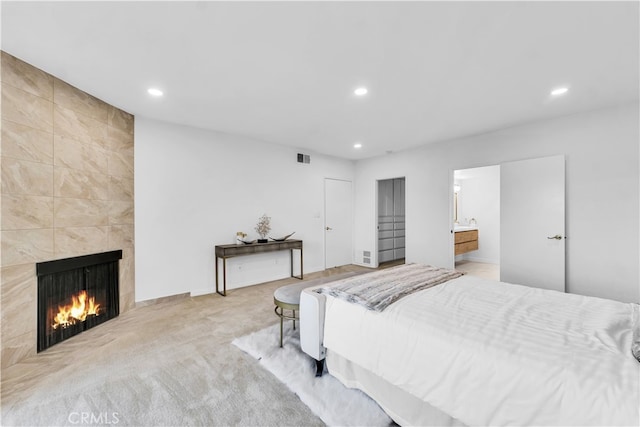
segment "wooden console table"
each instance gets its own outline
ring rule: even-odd
[[[303,244],[302,240],[296,240],[292,239],[284,241],[274,241],[266,243],[262,243],[244,244],[240,245],[236,244],[221,245],[215,246],[215,274],[216,292],[222,296],[226,296],[226,260],[233,257],[285,250],[289,250],[291,257],[291,276],[303,280]],[[293,249],[300,250],[300,276],[294,276],[293,269]],[[219,291],[218,262],[222,257],[223,281],[222,293]]]

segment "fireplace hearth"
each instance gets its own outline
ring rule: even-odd
[[[38,312],[37,351],[39,352],[97,325],[118,316],[119,312],[119,261],[122,257],[122,250],[115,251],[45,262],[35,264],[38,280]]]

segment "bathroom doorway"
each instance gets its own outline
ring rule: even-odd
[[[453,201],[454,265],[457,270],[464,271],[468,274],[493,280],[500,280],[500,165],[466,169],[454,171]]]
[[[566,279],[565,261],[566,257],[565,232],[565,159],[563,155],[507,162],[494,166],[454,171],[452,234],[455,268],[477,275],[507,282],[564,292]]]

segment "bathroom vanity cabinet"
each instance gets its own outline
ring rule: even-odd
[[[477,228],[472,230],[460,231],[455,231],[455,255],[458,255],[473,251],[478,249],[478,232]]]

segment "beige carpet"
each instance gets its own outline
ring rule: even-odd
[[[315,361],[300,350],[300,340],[299,329],[293,330],[291,321],[285,324],[285,340],[283,348],[279,348],[279,335],[280,331],[278,323],[262,330],[234,340],[233,344],[255,358],[257,363],[270,372],[291,390],[329,426],[390,426],[395,424],[376,402],[359,390],[347,388],[327,372],[321,377],[315,377]]]
[[[242,425],[246,426],[323,425],[322,421],[293,393],[273,376],[231,343],[234,339],[259,330],[278,321],[273,311],[273,291],[284,284],[298,283],[294,278],[230,291],[226,298],[216,295],[177,299],[135,309],[115,319],[83,333],[2,372],[2,426],[25,425],[31,426],[78,425],[192,426]],[[351,271],[371,271],[355,265],[306,276],[310,279]]]

